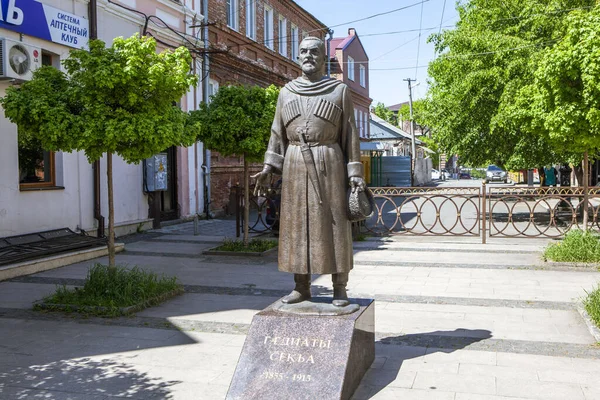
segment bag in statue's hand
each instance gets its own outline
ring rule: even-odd
[[[348,202],[348,210],[347,208],[348,219],[352,222],[356,222],[364,220],[372,216],[376,207],[372,193],[367,186],[364,191],[355,190],[354,193],[350,187],[347,192]]]

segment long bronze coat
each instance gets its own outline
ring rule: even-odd
[[[304,275],[308,273],[325,274],[348,272],[353,268],[353,259],[351,225],[347,216],[347,193],[349,176],[363,177],[363,169],[360,160],[359,139],[354,119],[354,109],[348,87],[336,79],[325,79],[314,84],[299,78],[287,84],[280,92],[268,149],[265,155],[265,164],[269,164],[282,175],[279,245],[279,270]],[[318,200],[313,185],[308,176],[307,169],[312,167],[306,164],[301,152],[299,135],[303,132],[306,136],[306,141],[310,147],[319,179],[322,204]]]

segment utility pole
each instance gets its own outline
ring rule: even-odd
[[[414,186],[414,177],[416,154],[415,138],[414,127],[413,115],[412,92],[412,87],[411,82],[415,82],[417,80],[415,79],[408,78],[403,80],[408,82],[409,96],[410,123],[411,147],[412,156],[411,159],[411,185]]]

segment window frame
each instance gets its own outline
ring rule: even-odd
[[[355,77],[354,60],[351,56],[348,56],[347,61],[347,75],[348,79],[354,82],[355,81]]]
[[[246,0],[246,36],[252,40],[256,40],[256,0]]]
[[[291,36],[291,52],[290,57],[294,62],[299,63],[299,31],[298,27],[294,24],[291,24],[290,32]]]
[[[274,27],[273,22],[274,20],[273,15],[274,13],[272,8],[265,5],[264,10],[264,16],[263,35],[264,39],[263,41],[265,46],[270,49],[274,51]]]
[[[285,57],[289,56],[288,55],[287,46],[287,18],[280,14],[279,19],[278,32],[278,50],[279,54]]]
[[[239,14],[238,10],[239,6],[238,0],[226,0],[226,10],[227,26],[231,29],[238,31],[239,29]]]
[[[366,69],[364,65],[360,63],[359,68],[359,81],[361,86],[366,88]]]
[[[50,180],[41,182],[20,182],[19,178],[19,189],[22,191],[28,190],[48,188],[57,188],[56,181],[56,157],[54,151],[49,151],[43,150],[42,154],[48,153],[49,164],[49,170]]]

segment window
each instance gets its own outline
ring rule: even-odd
[[[210,103],[211,101],[211,96],[215,95],[219,89],[219,83],[216,81],[212,79],[209,79],[208,90],[208,101],[206,102]]]
[[[273,25],[273,10],[265,6],[264,13],[264,42],[265,46],[273,50],[274,46],[273,33],[274,30]]]
[[[280,15],[279,20],[279,28],[278,32],[279,48],[279,53],[284,56],[287,56],[287,19]]]
[[[238,0],[227,0],[227,11],[226,9],[227,17],[227,24],[231,29],[238,30],[239,15],[238,14]]]
[[[358,111],[355,107],[354,111],[354,115],[355,121],[356,126],[358,127],[358,122],[359,124],[358,117]]]
[[[352,57],[348,56],[347,67],[348,79],[354,81],[355,74],[354,71],[354,60]]]
[[[362,137],[363,137],[363,130],[364,126],[363,121],[363,114],[362,110],[359,110],[359,116],[357,124],[358,126],[359,132],[359,136]]]
[[[19,175],[20,189],[46,187],[52,187],[56,186],[55,173],[55,153],[43,149],[40,141],[18,132],[18,153]],[[50,66],[54,65],[53,58],[57,56],[42,52],[42,65],[46,66]]]
[[[291,27],[291,59],[296,62],[298,62],[299,56],[299,32],[298,27],[292,24]]]
[[[246,0],[246,34],[250,39],[256,40],[256,0]]]
[[[359,67],[360,79],[360,84],[362,87],[366,87],[366,70],[365,66],[361,64]]]

